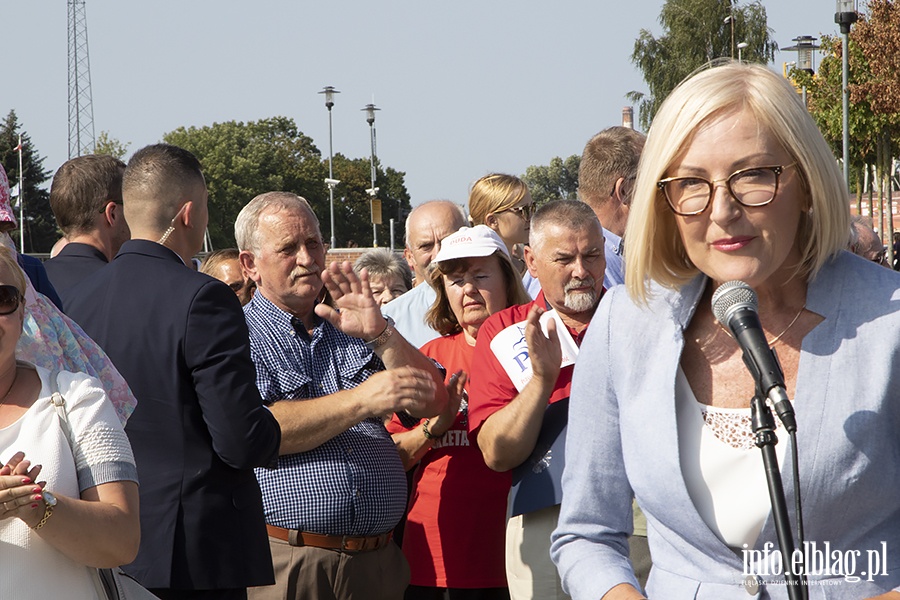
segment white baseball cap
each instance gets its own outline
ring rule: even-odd
[[[509,252],[505,244],[496,232],[486,225],[478,225],[473,227],[462,227],[456,232],[448,236],[441,241],[441,248],[433,262],[437,263],[461,258],[482,257],[489,256],[500,249],[509,258]]]

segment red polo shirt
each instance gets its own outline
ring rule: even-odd
[[[550,310],[542,290],[537,298],[529,304],[514,306],[496,313],[488,318],[479,329],[475,350],[469,375],[469,431],[474,442],[479,428],[487,418],[511,402],[519,393],[491,349],[490,344],[495,336],[509,326],[524,321],[531,307],[535,305]],[[569,397],[574,364],[562,368],[548,403],[550,404]],[[573,329],[566,327],[579,347],[587,328],[579,334]]]

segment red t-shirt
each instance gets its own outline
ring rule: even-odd
[[[490,345],[493,338],[507,327],[525,320],[529,311],[534,304],[546,309],[550,308],[541,292],[535,300],[528,304],[514,306],[491,315],[480,327],[469,377],[469,384],[471,391],[471,401],[469,405],[469,431],[475,444],[479,428],[490,416],[511,402],[519,393],[491,349]],[[548,402],[550,404],[569,397],[574,364],[562,368]],[[584,335],[586,328],[579,335],[575,330],[567,328],[579,347]]]
[[[403,541],[403,549],[411,568],[411,585],[450,588],[475,588],[506,587],[505,562],[505,536],[507,501],[511,480],[510,473],[498,473],[488,468],[479,449],[468,435],[468,402],[465,396],[454,424],[423,457],[416,469]],[[469,372],[474,351],[461,333],[436,339],[421,347],[423,354],[435,359],[446,368],[448,377],[460,369]],[[392,434],[407,431],[395,415],[387,427]]]

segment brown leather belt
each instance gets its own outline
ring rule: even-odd
[[[373,551],[383,547],[392,539],[392,532],[374,536],[348,536],[326,535],[286,529],[267,524],[266,528],[269,536],[287,542],[292,546],[304,546],[350,552],[362,552]]]

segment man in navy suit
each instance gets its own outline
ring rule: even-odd
[[[248,332],[239,301],[227,285],[186,266],[201,246],[208,218],[206,185],[196,158],[188,151],[164,143],[140,149],[130,160],[123,179],[124,208],[134,239],[125,243],[113,261],[71,291],[68,312],[105,350],[133,389],[139,405],[125,427],[135,453],[141,488],[141,546],[137,559],[124,569],[163,599],[246,598],[246,587],[273,584],[273,569],[263,516],[261,495],[252,467],[275,465],[280,443],[280,428],[271,413],[264,407],[255,384],[255,371],[250,356]]]
[[[121,160],[107,155],[86,155],[69,160],[59,168],[53,178],[50,194],[50,204],[58,225],[69,242],[58,255],[44,263],[48,276],[65,304],[70,289],[113,259],[123,243],[130,238],[130,232],[124,216],[122,194],[122,181],[125,165]]]

